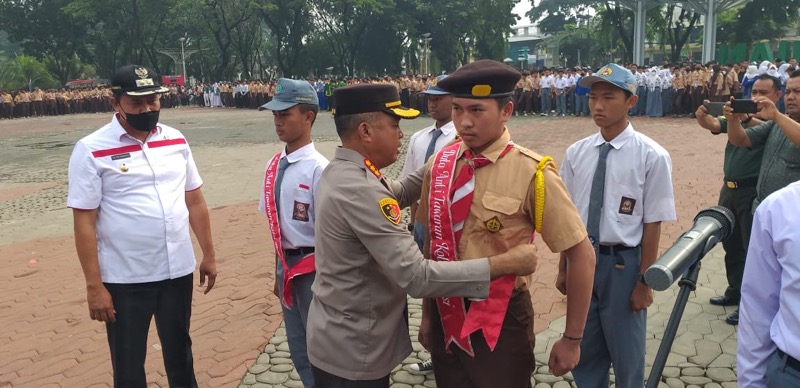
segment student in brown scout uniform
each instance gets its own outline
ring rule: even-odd
[[[36,117],[43,116],[44,111],[43,110],[43,103],[44,95],[40,88],[35,88],[30,94],[31,106],[31,110],[30,115]]]
[[[17,93],[14,99],[16,110],[15,117],[30,117],[30,94],[26,91],[22,90]]]
[[[3,118],[10,119],[14,118],[14,107],[13,98],[9,92],[3,89],[0,93],[0,100],[1,108],[0,113],[1,111],[0,117]]]
[[[361,84],[336,89],[332,113],[342,144],[320,178],[315,198],[316,276],[312,289],[314,295],[309,311],[307,329],[308,358],[311,362],[316,387],[389,387],[389,373],[410,354],[412,349],[404,312],[407,294],[414,296],[460,295],[476,298],[488,298],[490,279],[509,274],[526,275],[535,270],[536,246],[521,241],[496,250],[493,256],[469,256],[475,260],[447,263],[425,260],[412,237],[401,223],[401,210],[419,198],[422,170],[398,182],[383,177],[380,170],[397,161],[403,135],[399,125],[400,118],[417,118],[419,111],[402,107],[395,85]]]
[[[430,232],[424,247],[428,257],[434,261],[470,262],[469,258],[488,256],[531,241],[538,231],[551,251],[565,253],[569,260],[569,281],[571,285],[567,300],[567,318],[564,336],[555,343],[548,366],[554,375],[563,375],[576,366],[580,356],[579,349],[590,300],[595,265],[594,254],[579,214],[569,197],[552,161],[512,142],[505,125],[514,111],[512,95],[521,73],[498,61],[480,60],[462,67],[440,82],[439,87],[453,94],[453,121],[462,141],[442,149],[428,161],[417,218]],[[534,356],[533,309],[529,290],[530,278],[509,276],[492,281],[490,297],[482,301],[453,298],[425,299],[419,340],[431,352],[437,386],[441,388],[459,388],[530,387],[535,364]]]

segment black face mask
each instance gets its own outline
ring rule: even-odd
[[[133,128],[139,131],[146,132],[150,131],[156,127],[159,119],[160,110],[147,112],[138,114],[133,114],[122,111],[125,113],[125,121]]]

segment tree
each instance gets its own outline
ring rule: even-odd
[[[507,44],[506,38],[511,32],[511,26],[515,24],[517,20],[516,16],[512,11],[518,0],[477,0],[472,15],[475,22],[473,32],[475,39],[475,57],[479,59],[489,59],[502,60],[505,56]]]
[[[265,2],[260,6],[259,11],[261,18],[270,30],[277,43],[274,48],[276,64],[283,75],[291,75],[300,63],[304,40],[312,29],[310,4],[303,0],[270,0]]]
[[[116,67],[129,63],[133,63],[151,66],[159,73],[172,62],[166,61],[158,51],[164,44],[165,32],[170,22],[170,10],[176,6],[176,0],[149,1],[143,0],[120,0],[116,1],[98,0],[72,0],[64,9],[66,14],[74,18],[88,34],[82,43],[86,45],[86,55],[101,74],[111,74]]]
[[[207,27],[210,31],[212,39],[218,48],[219,60],[211,70],[211,77],[218,80],[234,78],[235,66],[231,66],[232,58],[232,50],[236,45],[236,36],[234,35],[237,30],[245,29],[244,25],[254,16],[255,9],[251,7],[252,3],[248,0],[203,0],[201,12]],[[239,58],[241,64],[248,64],[250,52],[242,51]],[[240,46],[245,47],[253,45],[239,41]],[[245,67],[244,70],[249,74],[251,69]],[[192,0],[186,3],[191,4]]]
[[[43,64],[31,56],[23,55],[17,55],[12,59],[7,61],[0,66],[0,89],[25,89],[37,87],[46,89],[58,87],[59,83],[54,80]]]
[[[741,6],[732,8],[721,15],[718,20],[719,41],[736,42],[753,42],[765,39],[774,39],[783,37],[788,26],[797,25],[800,15],[797,10],[800,5],[800,0],[754,0]]]
[[[666,6],[666,11],[664,14],[668,16],[664,20],[668,23],[663,26],[661,42],[668,41],[670,48],[670,61],[674,63],[680,61],[680,54],[684,46],[688,41],[695,29],[696,24],[700,18],[700,14],[684,8],[680,8],[680,12],[676,12],[675,5],[671,3]]]
[[[80,55],[86,55],[86,50],[83,44],[86,40],[87,36],[85,27],[75,18],[62,10],[71,2],[67,0],[5,0],[0,3],[0,28],[6,31],[12,39],[20,43],[25,53],[41,60],[46,60],[54,76],[63,82],[78,75],[69,71],[74,68],[74,61]]]
[[[574,26],[584,24],[590,21],[596,7],[602,2],[596,1],[574,0],[542,0],[537,4],[525,15],[530,18],[531,22],[537,24],[540,31],[544,34],[551,35],[565,30],[566,26],[570,25]]]
[[[334,55],[338,60],[340,69],[349,75],[355,75],[356,69],[356,59],[360,51],[364,46],[364,38],[371,21],[393,7],[395,2],[391,0],[311,0],[313,18],[318,21],[317,30],[330,45]]]

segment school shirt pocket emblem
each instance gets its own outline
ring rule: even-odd
[[[297,201],[294,201],[293,214],[292,219],[297,221],[308,222],[309,220],[309,215],[308,213],[310,204]]]
[[[636,203],[636,200],[632,198],[622,196],[620,204],[618,213],[628,215],[633,215],[634,208]]]

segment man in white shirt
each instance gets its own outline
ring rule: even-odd
[[[456,131],[451,118],[452,114],[452,95],[435,85],[430,85],[423,93],[428,94],[428,107],[431,117],[436,123],[413,134],[409,142],[404,166],[402,172],[403,177],[409,176],[423,167],[431,155],[455,139]],[[413,231],[415,240],[421,250],[424,240],[425,232],[419,223],[415,222],[408,227]],[[415,220],[417,203],[410,205],[411,220]],[[437,83],[447,76],[441,75],[436,78]]]
[[[572,68],[568,68],[565,78],[567,79],[567,85],[565,89],[566,99],[566,110],[567,114],[571,115],[575,115],[575,89],[577,82],[577,77]]]
[[[642,387],[644,382],[645,344],[647,307],[653,302],[652,290],[641,281],[643,272],[657,259],[661,222],[675,220],[676,216],[671,178],[671,160],[666,150],[648,137],[635,131],[628,120],[628,110],[637,102],[635,77],[630,71],[615,64],[609,64],[599,70],[596,75],[584,77],[579,85],[589,89],[589,105],[593,119],[600,132],[578,141],[567,149],[560,171],[563,180],[587,227],[589,238],[598,253],[591,304],[581,344],[581,360],[572,373],[578,386],[594,387],[609,386],[609,367],[613,364],[617,387]],[[567,290],[565,260],[562,254],[556,286],[563,294]]]
[[[405,164],[402,173],[403,177],[407,177],[423,167],[431,155],[455,139],[456,135],[455,127],[452,121],[452,102],[453,98],[451,94],[435,85],[447,76],[441,75],[436,78],[436,82],[423,91],[427,96],[429,114],[435,121],[434,125],[429,126],[413,134],[409,141]],[[422,251],[426,231],[423,225],[416,221],[409,224],[409,230],[414,234],[414,240]],[[416,374],[424,374],[433,372],[432,359],[409,365],[409,372]],[[418,203],[414,202],[410,207],[410,219],[415,221]]]
[[[800,281],[800,263],[797,259],[797,253],[800,249],[800,234],[798,234],[797,205],[800,201],[800,182],[795,182],[767,197],[756,209],[748,251],[741,292],[739,332],[737,355],[738,383],[740,387],[757,388],[764,387],[779,388],[800,386],[800,339],[797,328],[800,323],[800,306],[797,302],[798,298],[797,285]]]
[[[154,316],[161,344],[169,386],[197,387],[193,365],[191,340],[189,334],[192,298],[192,279],[196,264],[189,227],[194,231],[203,254],[199,270],[201,287],[208,280],[205,294],[214,287],[216,276],[215,256],[207,207],[201,190],[202,182],[185,138],[178,130],[159,123],[160,95],[168,90],[160,85],[158,74],[144,66],[126,65],[116,70],[110,79],[113,96],[111,103],[116,112],[110,123],[80,140],[75,146],[69,164],[69,188],[67,204],[73,211],[76,249],[86,281],[88,305],[91,319],[105,322],[112,362],[114,385],[118,387],[143,387],[147,385],[144,367],[150,323]]]
[[[274,99],[259,108],[272,110],[276,132],[280,140],[286,143],[285,148],[268,162],[261,192],[259,211],[266,213],[275,252],[275,283],[272,291],[280,298],[291,358],[305,387],[315,387],[310,363],[307,356],[306,331],[309,307],[313,296],[311,288],[315,278],[315,245],[314,241],[315,213],[314,197],[321,174],[329,161],[316,150],[311,139],[311,130],[319,109],[318,95],[315,89],[306,81],[281,78],[277,84]]]
[[[558,74],[554,82],[555,86],[556,106],[556,116],[565,116],[566,112],[566,98],[567,90],[569,82],[565,76],[563,70],[559,69]]]
[[[541,98],[541,116],[548,116],[551,111],[552,107],[552,89],[554,85],[554,78],[549,69],[545,69],[543,75],[540,80],[540,92],[539,94]]]

